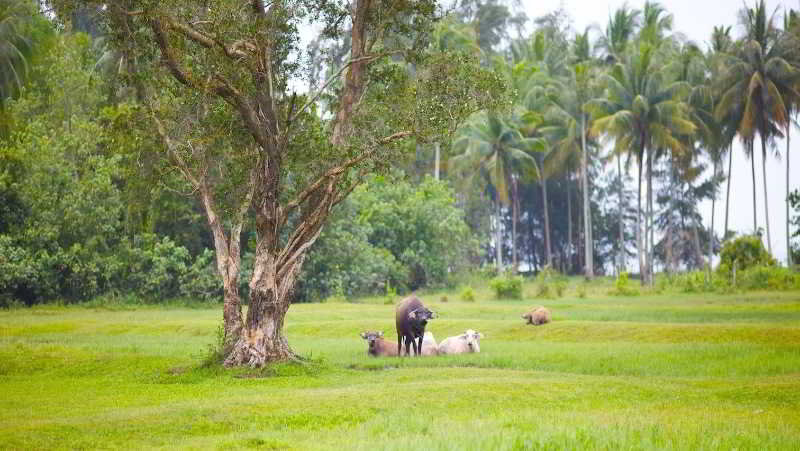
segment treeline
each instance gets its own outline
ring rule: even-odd
[[[475,114],[451,136],[408,144],[403,158],[380,162],[384,175],[374,177],[337,206],[304,262],[291,298],[296,302],[451,285],[463,274],[484,265],[536,272],[548,266],[566,274],[603,274],[633,270],[650,280],[657,264],[667,272],[705,268],[730,234],[724,212],[726,236],[714,236],[713,224],[704,224],[698,209],[700,201],[719,198],[727,179],[733,139],[741,139],[753,162],[758,136],[764,157],[769,143],[789,134],[798,103],[798,18],[792,10],[780,25],[761,2],[741,10],[745,35],[734,37],[729,26],[716,27],[707,50],[680,37],[667,10],[658,2],[646,2],[642,11],[625,6],[615,12],[602,30],[576,32],[562,9],[529,21],[508,1],[461,0],[449,5],[433,31],[429,51],[465,55],[498,74],[508,88],[510,105]],[[131,66],[91,8],[39,11],[46,3],[20,0],[3,3],[0,43],[11,51],[0,54],[0,305],[57,301],[75,302],[104,296],[157,302],[172,298],[220,300],[223,294],[207,212],[185,176],[198,168],[179,165],[171,159],[131,77]],[[312,88],[338,68],[333,54],[344,64],[346,43],[321,37],[309,45],[311,62],[320,57],[321,73],[311,73]],[[241,226],[241,267],[234,283],[246,300],[257,242],[253,217]],[[236,197],[238,172],[228,180],[213,179],[217,198]],[[744,81],[757,75],[777,88],[753,91]],[[334,113],[327,96],[319,98],[318,117]],[[413,73],[414,67],[389,67],[393,78]],[[168,105],[174,90],[165,84],[159,98]],[[212,115],[210,120],[221,130],[230,117]],[[231,206],[223,202],[226,225],[230,230]],[[232,143],[220,141],[225,159]],[[196,142],[216,140],[211,133]],[[771,104],[758,104],[764,94]]]

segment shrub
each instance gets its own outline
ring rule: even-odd
[[[522,298],[522,284],[523,280],[521,276],[514,276],[507,274],[505,274],[494,278],[490,282],[490,286],[495,293],[497,298],[518,299]]]
[[[753,290],[785,290],[800,289],[800,274],[793,272],[785,267],[773,266],[764,266],[760,265],[751,267],[741,272],[737,276],[737,287]]]
[[[441,296],[440,301],[440,302],[445,303],[449,302],[448,301],[448,297],[446,296]]]
[[[559,274],[549,266],[545,266],[536,276],[537,288],[536,296],[546,298],[551,296],[551,288],[554,288],[558,296],[562,296],[565,286],[559,286],[559,283],[563,283],[563,281],[557,281]]]
[[[564,281],[559,281],[555,283],[555,289],[557,297],[562,297],[566,289],[567,285]]]
[[[729,241],[724,245],[720,254],[720,269],[731,271],[735,264],[737,272],[755,266],[773,266],[777,263],[775,260],[764,247],[760,236],[756,235],[745,235]]]
[[[580,299],[586,298],[587,293],[586,289],[586,285],[585,283],[578,285],[577,292],[577,297],[582,298]]]
[[[614,289],[610,292],[613,294],[623,296],[637,296],[639,293],[639,291],[631,286],[631,284],[629,280],[629,276],[627,272],[621,272],[617,278],[615,282]]]
[[[475,294],[473,288],[469,286],[467,286],[462,289],[460,293],[460,297],[462,301],[467,302],[475,302]]]

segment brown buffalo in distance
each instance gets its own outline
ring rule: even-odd
[[[546,308],[540,306],[540,307],[535,308],[530,311],[522,316],[523,319],[526,319],[526,324],[539,325],[545,324],[551,322],[551,315],[550,311]]]
[[[368,341],[368,355],[376,357],[392,357],[398,355],[397,346],[394,342],[391,342],[384,339],[382,331],[367,331],[361,333],[360,336],[364,339]]]

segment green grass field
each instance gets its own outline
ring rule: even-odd
[[[800,449],[800,292],[717,295],[664,294],[622,298],[588,290],[585,299],[569,296],[555,300],[495,301],[480,290],[477,303],[461,303],[452,292],[442,304],[441,293],[422,295],[424,302],[442,315],[428,326],[439,341],[471,327],[485,334],[481,354],[404,359],[377,359],[366,357],[366,344],[357,334],[366,329],[382,329],[394,341],[393,306],[377,302],[292,305],[287,321],[287,334],[293,349],[315,362],[309,365],[281,364],[262,370],[229,370],[201,366],[221,320],[221,309],[136,308],[129,309],[41,307],[0,312],[0,447],[18,449],[82,448],[443,449]],[[552,309],[554,323],[542,327],[525,326],[519,315],[536,303]]]

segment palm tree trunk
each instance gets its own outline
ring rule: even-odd
[[[582,152],[582,183],[583,199],[584,233],[585,271],[585,277],[590,279],[594,277],[593,268],[593,250],[591,232],[591,216],[589,200],[588,177],[588,157],[586,145],[585,126],[586,116],[582,113],[582,134],[581,138]],[[622,224],[620,215],[620,241],[622,238]],[[620,191],[620,207],[622,201]],[[624,243],[621,240],[620,246]]]
[[[753,191],[753,225],[754,223],[753,232],[755,235],[758,231],[757,220],[756,185],[755,172],[755,158],[752,139],[748,144],[750,148],[751,166],[752,179]]]
[[[573,229],[572,224],[571,192],[570,185],[571,185],[570,174],[567,174],[566,180],[568,224],[568,240],[565,258],[564,257],[565,262],[566,270],[565,272],[570,271],[572,267],[572,254],[573,256],[572,247],[573,249],[572,232]]]
[[[710,283],[711,279],[711,265],[713,254],[714,237],[715,213],[716,190],[712,198],[711,223],[709,237],[708,251],[707,282]],[[713,176],[716,177],[717,173],[717,163],[716,158],[713,163]]]
[[[519,216],[518,187],[518,180],[514,177],[512,180],[512,254],[512,269],[514,274],[517,274],[518,270],[517,236],[517,225]]]
[[[787,267],[791,268],[793,265],[791,248],[790,219],[790,204],[789,200],[790,186],[790,139],[791,119],[786,127],[786,201],[786,234],[787,256]]]
[[[652,188],[653,166],[653,153],[652,149],[647,159],[647,188],[648,194],[647,205],[646,232],[649,236],[646,240],[646,256],[647,278],[648,282],[652,287],[653,283],[653,247],[654,243],[653,210],[653,197]]]
[[[729,146],[729,162],[727,182],[726,202],[725,211],[725,224],[723,238],[724,239],[728,236],[729,213],[730,189],[732,162],[732,158],[733,154],[732,147],[732,143]]]
[[[767,191],[766,168],[766,160],[767,156],[766,149],[766,136],[761,135],[762,147],[762,165],[763,189],[765,198],[764,202],[765,214],[765,218],[767,237],[768,250],[770,254],[772,254],[771,245],[771,239],[769,218],[768,201]]]
[[[503,264],[502,261],[502,251],[501,214],[501,206],[499,196],[496,200],[496,213],[495,236],[496,260],[496,264],[498,273],[502,271]]]
[[[625,258],[624,223],[624,210],[623,187],[623,177],[621,167],[621,159],[620,155],[617,155],[617,161],[619,181],[618,188],[619,209],[618,213],[619,233],[619,246],[617,259],[618,273],[622,272],[626,269]]]
[[[551,241],[549,219],[549,211],[547,199],[547,179],[542,177],[543,208],[545,224],[545,235],[546,257],[547,265],[552,267],[552,258]]]
[[[434,176],[435,180],[439,180],[440,178],[440,145],[439,141],[434,143],[435,155],[435,159]]]
[[[645,276],[644,273],[646,268],[645,263],[645,256],[642,247],[642,210],[641,205],[642,183],[642,173],[643,167],[642,157],[639,157],[637,162],[638,168],[638,179],[637,202],[637,228],[636,233],[637,247],[637,251],[639,262],[639,271],[641,283],[644,284],[645,280],[644,281]]]

